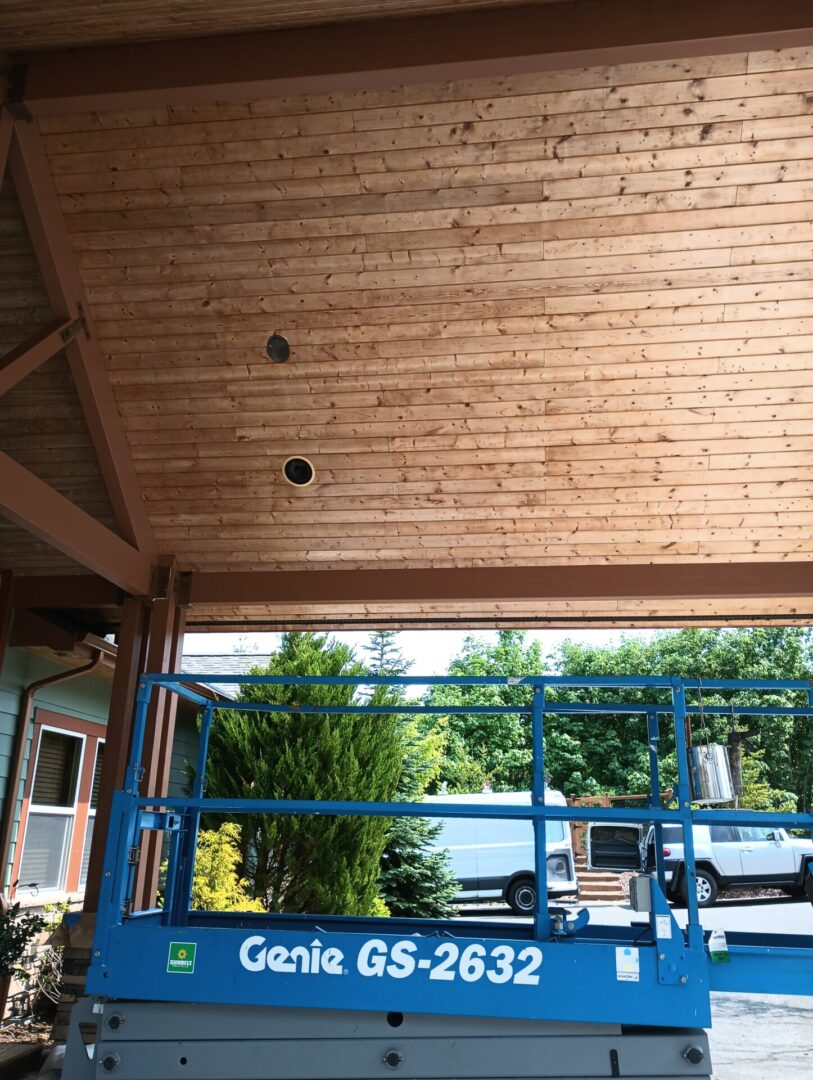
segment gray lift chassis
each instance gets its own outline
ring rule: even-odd
[[[449,1016],[145,1002],[82,1000],[74,1008],[63,1080],[96,1080],[107,1075],[117,1080],[398,1080],[574,1080],[596,1080],[617,1077],[657,1080],[676,1077],[710,1078],[711,1067],[706,1034],[703,1030],[630,1029],[615,1025],[581,1024]]]

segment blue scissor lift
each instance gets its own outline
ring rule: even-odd
[[[710,991],[813,994],[813,936],[727,933],[727,951],[712,950],[698,916],[691,823],[768,824],[810,831],[813,815],[692,809],[686,726],[696,714],[757,717],[801,715],[813,718],[813,684],[801,681],[704,681],[662,677],[550,677],[496,678],[195,676],[195,681],[215,684],[400,686],[440,684],[513,687],[523,699],[517,706],[431,707],[415,704],[327,706],[239,703],[239,709],[266,713],[331,714],[519,713],[526,716],[533,732],[533,779],[530,805],[425,804],[206,798],[205,775],[209,731],[219,711],[235,704],[213,702],[190,690],[182,675],[144,675],[139,685],[133,739],[125,787],[114,795],[87,997],[74,1008],[64,1080],[83,1080],[108,1074],[128,1080],[358,1080],[400,1073],[409,1078],[497,1078],[708,1077],[711,1068],[705,1031],[711,1024]],[[534,822],[537,901],[533,922],[380,919],[339,916],[202,912],[189,909],[199,820],[204,813],[520,818]],[[631,927],[594,925],[585,908],[548,906],[545,825],[548,820],[654,825],[657,836],[666,823],[683,825],[689,917],[685,931],[677,925],[665,898],[662,844],[655,843],[656,869],[646,877],[647,909]],[[645,717],[651,777],[650,805],[630,810],[545,805],[544,723],[550,714],[624,715]],[[193,702],[201,709],[199,752],[192,794],[172,799],[141,791],[141,756],[150,697],[159,687]],[[133,912],[131,900],[141,839],[150,830],[169,838],[164,906]],[[658,746],[661,726],[673,724],[679,778],[671,804],[661,806]],[[726,703],[703,706],[702,693],[722,695]],[[635,690],[636,703],[612,700]]]

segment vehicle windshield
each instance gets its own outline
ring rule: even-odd
[[[565,840],[565,823],[562,821],[548,821],[546,827],[546,839],[547,843],[559,843]]]

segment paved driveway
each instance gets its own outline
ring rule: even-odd
[[[716,1080],[813,1080],[813,997],[792,997],[712,993],[713,1028],[709,1033]],[[808,902],[783,898],[771,901],[724,900],[700,913],[703,926],[728,930],[804,934],[810,935],[813,948],[813,906]],[[626,906],[586,903],[593,924],[625,925],[642,918]],[[508,908],[492,906],[466,909],[461,914],[479,917],[489,914],[514,920]],[[675,908],[674,913],[679,924],[686,925],[686,911]]]

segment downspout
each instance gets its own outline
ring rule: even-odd
[[[30,716],[34,697],[39,690],[96,671],[103,661],[105,653],[99,648],[94,658],[88,663],[72,670],[64,671],[32,682],[24,689],[20,702],[15,732],[15,747],[11,773],[8,780],[0,841],[0,867],[2,867],[2,893],[4,898],[10,890],[10,873],[9,856],[27,744],[28,740]]]

